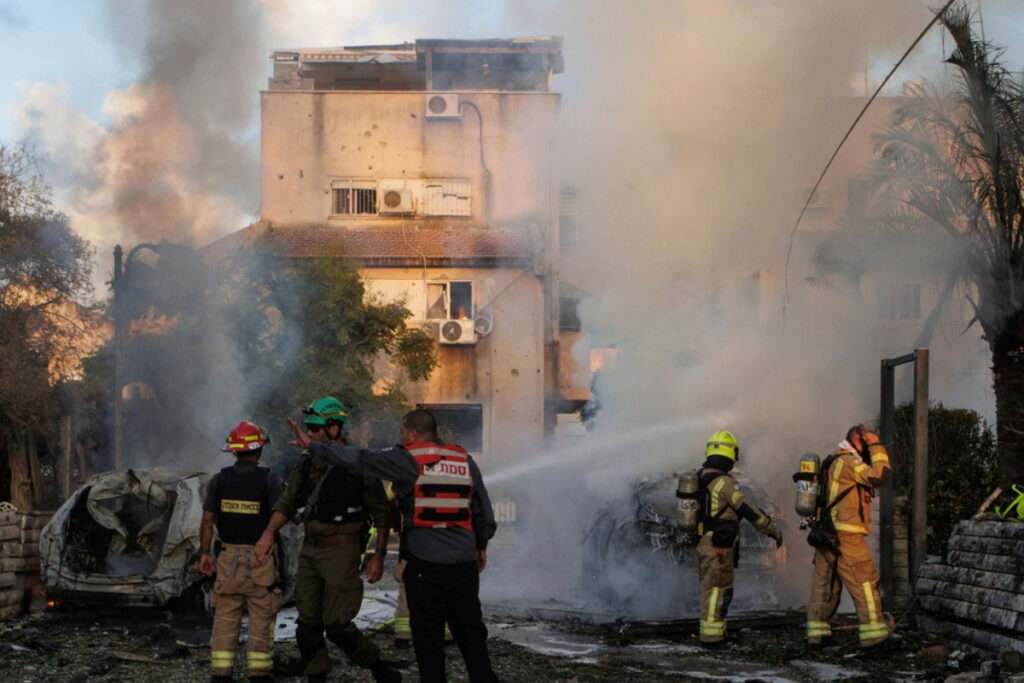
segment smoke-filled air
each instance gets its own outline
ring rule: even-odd
[[[580,336],[570,355],[591,390],[585,438],[551,438],[545,450],[508,461],[493,453],[484,466],[484,479],[517,509],[516,544],[497,544],[482,585],[484,600],[533,602],[555,595],[577,595],[593,612],[624,606],[641,617],[671,613],[674,599],[695,610],[693,558],[674,566],[639,556],[589,567],[595,525],[634,514],[637,482],[663,483],[673,506],[674,473],[701,466],[707,435],[728,428],[740,443],[739,469],[784,523],[789,566],[807,567],[810,556],[792,509],[792,473],[802,452],[829,453],[850,425],[877,420],[880,352],[896,341],[912,351],[917,330],[895,341],[879,328],[875,296],[814,265],[815,251],[832,224],[810,214],[794,240],[793,223],[825,162],[880,79],[932,17],[928,2],[699,1],[479,3],[307,3],[264,0],[117,2],[105,6],[127,68],[122,86],[108,95],[99,121],[71,105],[68,85],[24,84],[16,116],[20,128],[48,157],[48,173],[73,227],[98,250],[97,284],[110,281],[110,248],[166,240],[201,247],[259,219],[259,95],[271,73],[271,49],[393,43],[424,38],[485,38],[556,34],[564,36],[565,73],[554,76],[554,89],[563,93],[554,163],[563,184],[576,188],[582,268],[559,274],[580,289]],[[200,341],[209,350],[187,405],[178,405],[182,427],[199,428],[213,445],[271,389],[246,383],[244,341],[213,324]],[[933,334],[932,399],[994,415],[986,348],[957,297]],[[945,82],[938,28],[927,37],[849,140],[836,162],[843,173],[823,180],[821,192],[847,196],[847,180],[869,170],[874,141],[905,81]],[[806,571],[736,596],[737,604],[802,605]],[[642,584],[648,571],[666,591],[635,596],[587,590],[588,573],[618,587]],[[1008,1],[984,3],[989,26],[1014,6]],[[944,283],[951,255],[927,274]],[[900,374],[897,400],[909,399],[909,380]],[[967,345],[969,350],[949,360],[941,350]],[[296,359],[276,358],[273,366],[285,372]],[[187,465],[207,464],[208,454],[196,454]],[[928,246],[912,240],[904,247],[915,253]],[[875,245],[856,257],[870,263]],[[919,303],[926,316],[936,300]]]

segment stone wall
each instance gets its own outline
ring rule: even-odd
[[[980,653],[997,655],[1004,651],[1024,652],[1024,523],[1017,521],[1003,521],[991,514],[960,522],[951,536],[945,561],[929,561],[922,565],[917,584],[920,606],[919,623],[927,631],[942,635]]]
[[[41,587],[40,579],[39,538],[42,529],[52,516],[52,512],[42,512],[0,511],[0,620],[15,618],[26,612],[32,597]]]

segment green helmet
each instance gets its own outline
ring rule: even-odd
[[[325,396],[313,402],[301,411],[306,416],[303,424],[327,426],[332,423],[345,424],[349,423],[347,409],[341,401],[331,396]]]

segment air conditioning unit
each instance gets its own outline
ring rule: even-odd
[[[450,119],[461,118],[461,114],[459,110],[459,98],[458,94],[450,94],[432,93],[425,96],[425,117],[428,119]]]
[[[469,319],[449,319],[441,322],[439,328],[439,343],[443,345],[472,345],[476,343],[477,339],[477,335],[474,327],[474,321]]]
[[[413,195],[412,190],[408,188],[392,188],[382,187],[380,191],[380,202],[379,213],[383,215],[392,214],[409,214],[414,212]]]

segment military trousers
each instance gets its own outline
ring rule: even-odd
[[[817,548],[813,560],[812,590],[807,613],[807,635],[809,643],[815,644],[832,634],[829,620],[836,610],[840,601],[842,585],[846,587],[854,603],[858,620],[859,645],[863,647],[876,645],[886,640],[890,634],[889,625],[882,611],[882,605],[878,586],[879,576],[864,535],[839,532],[839,555],[827,548]]]
[[[296,637],[298,647],[305,663],[305,676],[326,674],[331,668],[324,634],[341,649],[353,664],[366,668],[373,667],[380,659],[379,647],[361,634],[352,621],[359,612],[363,596],[363,583],[360,574],[361,547],[356,533],[335,536],[306,538],[300,551],[294,596],[298,613]]]
[[[726,621],[728,609],[732,599],[734,578],[734,548],[717,548],[712,545],[712,535],[709,531],[700,539],[695,551],[700,587],[700,611],[699,634],[700,642],[711,643],[722,641],[726,635]]]
[[[217,573],[213,591],[214,620],[211,637],[211,673],[215,676],[231,677],[243,611],[247,610],[249,615],[248,636],[246,647],[248,675],[255,678],[271,676],[273,668],[272,653],[273,635],[277,614],[281,606],[281,592],[275,585],[277,578],[273,556],[257,563],[254,546],[225,544],[217,559]]]

